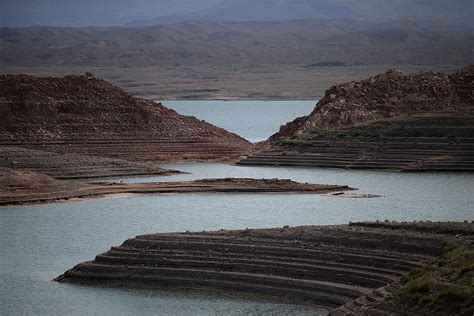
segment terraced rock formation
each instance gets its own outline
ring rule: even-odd
[[[75,181],[61,181],[46,175],[28,171],[23,172],[0,168],[0,205],[12,205],[63,201],[75,198],[87,198],[118,194],[169,194],[204,193],[291,193],[324,194],[334,192],[342,193],[353,189],[344,185],[328,185],[300,183],[289,180],[269,179],[228,178],[220,179],[207,179],[191,181],[175,182],[141,183],[127,183],[105,182],[83,183]]]
[[[341,308],[362,297],[370,297],[384,291],[390,291],[390,287],[399,282],[402,276],[413,268],[420,267],[443,253],[443,241],[448,238],[472,240],[474,229],[472,224],[446,224],[432,223],[427,226],[420,224],[357,224],[330,226],[285,227],[274,229],[253,229],[230,231],[171,233],[136,236],[98,256],[92,261],[81,263],[54,280],[61,282],[88,284],[103,286],[136,286],[166,289],[184,289],[215,290],[240,293],[249,293],[272,297],[278,299],[292,300],[325,307],[329,309]]]
[[[60,180],[86,179],[97,178],[119,177],[153,175],[167,175],[179,173],[179,171],[162,169],[152,164],[144,163],[140,163],[117,159],[75,154],[62,154],[37,150],[20,148],[13,146],[0,146],[0,167],[7,168],[18,171],[29,171],[47,175]]]
[[[418,171],[474,171],[474,66],[468,66],[450,77],[439,73],[422,73],[406,76],[394,71],[362,81],[348,83],[332,87],[309,116],[300,118],[282,127],[279,132],[270,138],[264,150],[239,162],[243,165],[263,165],[306,166],[358,169],[372,169]]]
[[[0,75],[0,145],[17,147],[63,153],[73,153],[115,158],[134,161],[220,160],[234,159],[252,149],[252,144],[234,134],[192,117],[182,116],[160,104],[133,97],[116,87],[87,73],[81,76],[67,76],[63,78],[40,78],[27,75]]]
[[[474,107],[463,111],[448,111],[382,120],[349,127],[315,131],[308,138],[300,139],[282,139],[264,151],[253,155],[239,162],[242,165],[303,166],[354,169],[374,169],[400,171],[435,171],[470,172],[474,171]]]

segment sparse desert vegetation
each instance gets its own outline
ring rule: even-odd
[[[407,302],[428,308],[433,310],[433,312],[448,315],[471,315],[474,311],[474,250],[471,248],[452,240],[446,240],[445,245],[444,252],[440,259],[435,260],[423,267],[417,269],[411,272],[403,279],[401,288],[396,294],[396,298],[402,302]]]

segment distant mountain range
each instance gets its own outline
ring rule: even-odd
[[[190,64],[224,65],[235,64],[243,65],[294,64],[310,67],[365,64],[370,65],[461,65],[474,63],[474,29],[469,27],[422,21],[402,20],[387,22],[365,22],[349,20],[296,20],[277,22],[188,22],[150,27],[72,28],[39,27],[25,28],[0,28],[0,45],[2,49],[0,65],[9,66],[73,66],[77,65],[100,66],[134,66]]]
[[[357,19],[367,21],[408,18],[438,19],[449,20],[472,25],[471,19],[474,14],[474,2],[470,0],[312,0],[148,0],[83,0],[79,1],[71,0],[2,0],[0,4],[0,26],[20,27],[31,26],[69,26],[73,27],[94,26],[146,26],[188,21],[280,21],[298,19],[313,19],[317,18],[332,19]]]

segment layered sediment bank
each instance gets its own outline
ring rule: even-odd
[[[25,204],[64,201],[72,199],[97,197],[118,194],[175,194],[208,193],[297,193],[320,194],[354,190],[346,185],[329,185],[300,183],[289,180],[271,179],[253,179],[239,178],[207,179],[191,181],[177,182],[142,183],[123,183],[107,182],[85,183],[74,181],[61,181],[48,176],[32,172],[7,171],[4,169],[0,171],[0,205],[6,205]]]
[[[258,153],[252,155],[238,162],[239,165],[259,165],[362,169],[401,171],[474,172],[474,107],[463,112],[455,111],[448,111],[382,120],[361,124],[356,126],[317,131],[307,138],[282,139]]]
[[[179,171],[162,169],[153,164],[129,161],[118,159],[76,154],[63,154],[38,150],[20,148],[11,146],[0,146],[0,168],[6,168],[18,171],[29,171],[44,174],[60,180],[89,179],[98,178],[145,176],[151,175],[162,176],[179,173]]]
[[[326,307],[336,315],[355,314],[363,310],[363,306],[388,296],[408,271],[424,266],[428,262],[443,255],[444,242],[449,239],[472,246],[474,231],[474,225],[466,223],[355,223],[348,225],[326,226],[287,227],[271,229],[253,229],[230,231],[170,233],[136,236],[98,256],[92,261],[81,263],[54,280],[61,282],[88,284],[102,286],[134,286],[164,289],[179,289],[216,290],[239,293],[250,293]],[[406,307],[400,310],[400,305],[392,304],[370,308],[376,312],[391,312],[398,315],[413,309]]]

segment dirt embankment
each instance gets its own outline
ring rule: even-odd
[[[207,179],[191,181],[177,182],[137,183],[127,183],[105,182],[86,183],[57,180],[51,177],[32,172],[23,172],[0,169],[0,205],[11,205],[61,201],[80,198],[87,198],[118,194],[169,194],[214,193],[295,193],[322,194],[353,190],[352,188],[342,185],[327,185],[300,183],[289,180],[273,179],[253,179],[239,178]]]
[[[57,278],[56,281],[104,286],[138,286],[165,289],[194,289],[257,294],[280,300],[292,300],[326,307],[339,316],[345,311],[349,315],[359,315],[370,308],[372,302],[393,293],[403,276],[410,270],[421,267],[443,254],[443,245],[446,239],[472,246],[474,231],[474,225],[466,223],[434,223],[362,224],[355,223],[349,225],[327,226],[287,227],[272,229],[252,229],[231,231],[171,233],[138,236],[98,256],[92,261],[81,263]],[[378,305],[372,309],[380,315],[401,315],[423,309],[394,302],[390,310],[383,310],[390,305]]]
[[[64,153],[75,153],[137,161],[215,160],[235,159],[252,149],[252,144],[234,134],[192,117],[183,116],[159,104],[146,100],[133,97],[124,91],[88,73],[80,76],[68,76],[61,78],[42,78],[25,75],[0,75],[0,145],[19,147]]]
[[[47,175],[31,171],[19,171],[6,168],[0,167],[0,205],[6,205],[21,204],[23,200],[28,201],[32,196],[37,201],[44,199],[46,200],[61,196],[65,198],[73,191],[81,190],[80,189],[82,185],[78,182],[63,180],[59,180]]]
[[[47,175],[29,171],[16,171],[5,168],[0,167],[0,187],[3,190],[11,188],[12,189],[26,189],[54,187],[59,182],[54,178]]]

